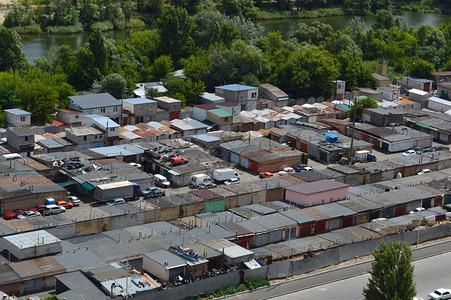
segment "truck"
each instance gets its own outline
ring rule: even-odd
[[[111,200],[115,198],[123,198],[127,200],[136,199],[140,198],[141,192],[141,188],[139,184],[133,182],[127,181],[119,181],[121,182],[116,182],[97,185],[94,192],[94,197],[101,202],[105,202]]]
[[[230,168],[224,168],[222,169],[218,169],[213,171],[212,177],[214,181],[219,182],[223,182],[230,179],[235,178],[241,179],[238,173],[234,170]]]
[[[376,156],[372,153],[371,153],[367,150],[361,150],[355,152],[355,160],[358,162],[375,162],[376,160]]]
[[[197,175],[193,175],[191,179],[191,184],[195,186],[199,186],[200,184],[213,183],[213,180],[206,174],[195,174]]]

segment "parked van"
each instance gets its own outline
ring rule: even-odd
[[[165,176],[159,174],[155,174],[154,177],[154,181],[155,185],[166,188],[170,186],[170,183]]]
[[[0,161],[7,161],[21,159],[23,158],[20,154],[16,153],[12,153],[8,154],[4,154],[3,156],[0,156]]]

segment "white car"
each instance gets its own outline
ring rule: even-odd
[[[408,150],[406,151],[401,155],[405,156],[408,156],[416,154],[416,151],[412,150]]]
[[[421,171],[416,174],[419,175],[423,175],[421,174],[431,173],[431,170],[429,169],[422,169]]]
[[[440,288],[438,289],[435,290],[435,291],[428,294],[429,299],[436,300],[446,299],[450,299],[451,297],[451,291],[450,289]]]
[[[110,206],[118,205],[126,203],[126,201],[122,198],[115,198],[109,201],[105,202],[105,205]]]
[[[44,210],[43,215],[48,215],[57,214],[61,213],[66,212],[66,208],[64,207],[53,204],[49,204],[51,205],[46,205]]]
[[[412,214],[423,211],[426,209],[422,207],[418,207],[413,210],[408,213],[411,214]]]
[[[386,218],[380,217],[382,218],[377,218],[370,221],[372,222],[385,221],[388,219]]]
[[[31,211],[28,211],[22,214],[17,216],[18,219],[23,219],[37,216],[41,216],[41,215],[38,211],[34,211],[30,210]]]
[[[232,178],[227,180],[223,183],[226,185],[229,185],[233,184],[240,183],[240,179],[238,178]]]
[[[71,202],[73,205],[74,206],[79,206],[80,204],[80,199],[79,201],[78,197],[74,196],[67,196],[66,200],[67,202]]]

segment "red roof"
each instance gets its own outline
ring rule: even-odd
[[[191,191],[188,193],[194,194],[194,195],[206,200],[207,201],[211,201],[224,199],[225,198],[221,195],[210,190],[206,189],[200,189],[198,190]]]
[[[64,123],[56,120],[53,120],[52,123],[52,125],[59,127],[61,126],[65,126],[68,125]]]
[[[211,105],[205,104],[202,104],[198,105],[193,106],[201,109],[208,110],[217,109],[217,107]]]
[[[221,106],[229,107],[240,106],[239,104],[231,102],[223,102],[219,103],[216,103],[216,105]]]

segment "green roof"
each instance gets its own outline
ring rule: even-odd
[[[429,128],[429,126],[425,124],[421,123],[416,123],[416,125],[420,127]]]
[[[232,114],[222,109],[215,109],[211,110],[208,110],[208,112],[212,113],[219,117],[223,118],[224,117],[232,117]]]

